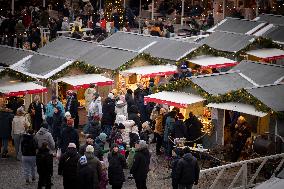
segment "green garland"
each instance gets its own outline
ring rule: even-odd
[[[120,72],[118,71],[123,71],[128,69],[138,60],[144,60],[148,62],[149,64],[154,65],[164,65],[169,63],[165,60],[152,57],[150,54],[142,53],[140,54],[131,60],[127,62],[115,70],[113,72],[114,75],[118,73]]]
[[[15,78],[24,82],[28,82],[35,81],[36,79],[21,73],[14,70],[12,70],[8,68],[3,68],[5,69],[1,72],[0,73],[0,79],[1,79],[7,75],[10,77]]]
[[[233,57],[237,59],[237,61],[242,61],[246,57],[242,56],[245,55],[247,51],[252,50],[256,48],[271,48],[284,49],[283,46],[280,45],[274,42],[270,39],[265,38],[261,37],[258,37],[256,40],[243,49],[235,53],[222,51],[217,50],[205,44],[195,50],[177,62],[176,63],[177,66],[179,66],[190,59],[191,59],[194,57],[202,55],[208,55],[225,57],[230,59]]]
[[[272,111],[272,110],[256,98],[248,93],[246,90],[242,89],[235,91],[229,92],[223,95],[213,96],[215,95],[210,94],[205,91],[200,87],[192,82],[190,79],[186,78],[187,79],[182,79],[177,81],[171,82],[166,85],[157,87],[155,91],[175,91],[181,89],[185,87],[190,87],[194,89],[199,95],[206,99],[208,103],[215,103],[236,102],[240,102],[252,105],[259,111],[265,112],[269,112]]]

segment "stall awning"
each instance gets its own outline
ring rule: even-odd
[[[16,96],[30,94],[34,94],[38,93],[47,92],[47,88],[40,85],[36,84],[32,82],[22,83],[24,82],[18,82],[20,83],[16,83],[7,85],[0,86],[0,93],[2,93],[6,95],[7,96]]]
[[[128,75],[135,74],[140,75],[143,77],[153,77],[157,76],[172,75],[177,72],[177,67],[173,65],[153,65],[149,66],[135,67],[121,72],[122,75]]]
[[[164,104],[181,108],[186,108],[188,105],[203,101],[206,100],[201,97],[193,94],[192,94],[180,92],[172,92],[162,91],[164,92],[160,92],[147,96],[144,97],[144,101],[147,102],[152,102],[160,104]]]
[[[55,81],[59,82],[63,82],[73,86],[73,89],[88,88],[90,84],[94,84],[98,86],[101,86],[112,85],[114,81],[106,77],[99,74],[84,74],[86,75],[81,75],[71,76],[60,78]]]
[[[220,109],[236,111],[242,113],[243,113],[260,117],[263,117],[267,115],[267,113],[257,111],[254,106],[246,104],[239,103],[235,102],[229,102],[227,103],[209,103],[207,106],[207,107]]]
[[[261,49],[253,50],[246,52],[248,54],[253,56],[258,57],[264,60],[270,61],[271,60],[275,60],[284,58],[284,51],[279,49],[271,48],[273,49]]]
[[[228,59],[224,57],[206,56],[198,56],[189,60],[188,61],[195,64],[200,65],[203,69],[212,68],[218,68],[231,67],[236,65],[237,63],[236,61],[229,59]]]

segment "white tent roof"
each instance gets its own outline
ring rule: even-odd
[[[246,104],[239,103],[235,102],[230,102],[226,103],[210,103],[206,106],[208,107],[222,109],[226,110],[230,110],[239,112],[243,113],[260,117],[263,117],[267,115],[267,113],[257,111],[254,106]]]
[[[185,107],[188,105],[203,101],[206,100],[201,97],[193,94],[192,94],[180,92],[173,92],[163,91],[161,92],[160,92],[147,96],[144,97],[145,102],[153,102],[161,104],[166,104],[172,106],[181,107]]]
[[[252,55],[256,57],[263,58],[268,58],[275,57],[284,56],[284,51],[282,50],[273,48],[269,49],[263,48],[265,49],[260,49],[248,51],[246,53],[250,55]]]
[[[218,68],[230,66],[234,66],[237,62],[233,60],[225,58],[226,57],[219,57],[203,55],[204,56],[198,56],[193,58],[189,60],[188,61],[201,66],[207,68]]]
[[[136,67],[126,70],[122,71],[121,74],[124,75],[136,74],[144,76],[148,76],[163,75],[169,75],[173,74],[177,72],[177,66],[171,65],[149,65],[151,66],[146,66]]]
[[[37,93],[46,92],[47,90],[47,88],[32,82],[26,82],[28,83],[20,82],[18,83],[16,83],[7,85],[0,86],[0,92],[5,94],[6,95],[11,96],[15,96],[29,94],[33,94]]]
[[[82,88],[80,87],[87,88],[89,84],[95,84],[99,86],[110,85],[112,85],[114,81],[106,77],[99,74],[84,74],[86,75],[81,75],[71,76],[60,78],[55,81],[59,82],[63,82],[73,86],[76,88]]]

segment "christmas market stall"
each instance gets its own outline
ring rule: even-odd
[[[152,36],[148,36],[140,34],[125,32],[118,32],[101,42],[104,45],[137,52],[141,53],[143,52],[148,54],[155,58],[166,60],[173,63],[181,59],[198,48],[198,47],[202,45],[195,43],[190,43],[177,40],[173,39],[157,37]]]
[[[114,84],[113,80],[110,79],[102,75],[98,74],[81,74],[79,75],[66,76],[61,78],[60,78],[55,81],[58,86],[57,89],[58,89],[57,93],[59,97],[60,96],[63,97],[64,101],[62,102],[66,103],[66,91],[71,90],[72,90],[76,91],[78,100],[80,104],[80,106],[85,106],[85,99],[84,94],[86,89],[90,87],[90,83],[96,86],[96,91],[100,92],[99,88],[105,86],[109,86],[108,92],[109,91],[111,91],[112,87],[113,83]]]
[[[245,19],[241,19],[237,18],[226,17],[226,18],[216,25],[207,31],[209,32],[222,31],[235,33],[251,35],[255,33],[257,31],[265,26],[266,24],[265,22],[261,22],[253,21]]]
[[[270,49],[265,48],[263,49],[259,49],[247,51],[246,54],[248,54],[248,59],[251,60],[262,62],[274,63],[277,64],[284,65],[284,51],[279,49],[272,48]]]
[[[254,35],[259,36],[261,36],[265,38],[270,39],[276,43],[282,45],[284,44],[284,38],[283,36],[284,28],[283,24],[284,22],[283,20],[281,25],[278,25],[270,24],[265,27],[254,34]]]
[[[133,91],[137,88],[137,84],[142,84],[145,88],[149,87],[151,81],[152,83],[153,81],[152,85],[159,85],[166,84],[173,74],[177,73],[177,66],[166,64],[168,65],[153,65],[138,67],[134,67],[120,72],[119,79],[119,80],[121,84],[121,90],[126,91],[126,89],[132,89]]]
[[[150,103],[148,102],[153,102],[157,104],[166,105],[172,109],[175,107],[180,109],[180,113],[181,113],[186,117],[184,118],[188,118],[188,116],[189,112],[193,112],[195,115],[202,116],[204,111],[203,103],[205,99],[197,95],[192,94],[188,93],[179,92],[163,91],[161,92],[155,93],[144,97],[145,102]]]
[[[186,61],[189,62],[189,66],[192,70],[192,72],[193,74],[198,73],[196,74],[208,73],[212,73],[215,71],[219,72],[220,71],[226,71],[237,64],[238,62],[234,60],[229,59],[224,57],[216,56],[205,55],[201,55],[188,60]]]
[[[254,20],[254,21],[265,22],[270,23],[268,24],[279,25],[283,25],[284,21],[284,16],[279,15],[267,14],[266,14],[262,13],[264,14],[259,14]]]
[[[246,89],[246,93],[247,91],[251,96],[258,100],[258,106],[265,107],[265,108],[270,115],[266,120],[266,125],[268,125],[267,130],[269,134],[269,136],[268,137],[266,132],[262,138],[266,138],[269,142],[274,144],[274,148],[272,145],[272,149],[262,148],[262,150],[260,149],[260,153],[283,153],[284,151],[284,143],[283,139],[284,135],[284,97],[283,99],[284,91],[284,78],[282,78],[282,82],[279,84],[268,85],[257,87],[250,89]]]

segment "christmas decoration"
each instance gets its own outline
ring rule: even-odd
[[[29,76],[28,76],[16,71],[12,70],[8,68],[4,69],[1,73],[0,71],[0,79],[1,79],[6,76],[8,75],[10,77],[20,80],[24,82],[33,81],[37,80],[33,78]]]
[[[123,0],[106,0],[105,3],[105,17],[108,22],[114,21],[113,20],[113,16],[114,10],[116,10],[119,17],[119,23],[121,27],[123,25],[124,11],[123,4]]]

